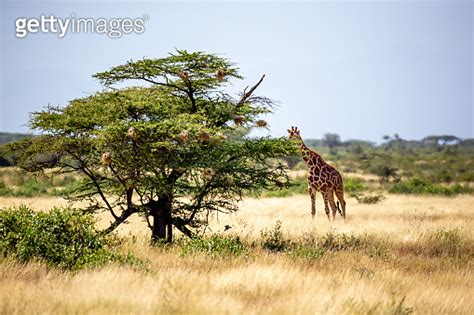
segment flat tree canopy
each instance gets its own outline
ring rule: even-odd
[[[108,211],[112,218],[111,225],[103,232],[111,232],[135,213],[141,215],[152,232],[152,239],[172,241],[172,225],[189,236],[206,224],[211,213],[229,213],[238,210],[237,203],[248,192],[258,192],[261,188],[288,186],[288,178],[284,166],[278,161],[294,151],[293,146],[287,140],[267,137],[254,138],[246,137],[244,131],[254,127],[265,128],[267,123],[260,116],[272,112],[273,104],[269,98],[256,96],[254,92],[263,81],[264,76],[253,86],[234,96],[227,92],[228,82],[233,79],[243,79],[238,73],[238,68],[227,60],[211,54],[178,50],[164,58],[133,61],[94,75],[105,86],[102,91],[84,98],[74,99],[63,107],[48,106],[44,111],[32,113],[30,127],[41,135],[17,142],[11,148],[25,170],[36,172],[51,168],[57,173],[78,172],[83,176],[80,185],[66,197],[72,201],[88,201],[87,211]],[[55,156],[55,163],[46,160],[45,156]]]

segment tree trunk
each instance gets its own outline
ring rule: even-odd
[[[152,238],[152,242],[161,242],[170,243],[172,240],[172,229],[171,206],[171,200],[167,197],[161,197],[158,201],[150,202],[150,213],[153,217]]]

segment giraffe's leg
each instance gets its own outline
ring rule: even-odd
[[[340,207],[340,202],[338,201],[336,201],[337,210],[342,217],[342,214],[343,216],[342,211]]]
[[[312,218],[314,219],[316,211],[316,189],[314,188],[309,184],[308,187],[308,192],[310,196],[311,200],[311,210]]]
[[[335,220],[335,216],[337,211],[337,208],[334,199],[334,194],[333,190],[329,190],[328,197],[328,201],[331,208],[331,212],[332,220],[333,222]]]
[[[340,206],[340,202],[338,201],[336,201],[336,205],[337,213],[338,211],[341,216],[342,216],[342,212]]]
[[[344,199],[344,194],[342,189],[337,191],[336,190],[336,195],[338,200],[340,200],[337,202],[341,204],[342,212],[342,214],[340,210],[340,213],[345,220],[346,218],[346,203]]]
[[[328,191],[326,190],[327,191],[322,191],[323,198],[325,207],[325,212],[328,218],[328,220],[332,220],[330,218],[330,211],[328,203],[328,199],[329,199],[328,195]]]

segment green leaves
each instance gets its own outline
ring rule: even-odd
[[[148,204],[166,197],[171,202],[171,215],[188,225],[197,226],[207,223],[207,216],[213,212],[231,212],[237,210],[236,202],[248,191],[257,192],[262,188],[288,185],[287,173],[279,160],[295,150],[285,139],[249,138],[244,135],[254,127],[267,127],[260,115],[272,112],[273,103],[269,98],[253,95],[265,76],[253,86],[234,96],[226,91],[226,83],[232,79],[242,79],[236,67],[226,59],[206,53],[179,50],[165,58],[131,61],[95,75],[106,87],[102,92],[70,101],[66,107],[49,107],[32,115],[30,123],[42,135],[12,145],[11,149],[18,155],[23,167],[31,171],[40,171],[53,166],[58,173],[76,171],[83,175],[82,183],[68,193],[71,200],[88,201],[90,211],[108,210],[120,225],[120,214],[140,212],[148,223]],[[54,164],[41,162],[44,154],[58,157]],[[121,82],[121,88],[108,88]],[[143,85],[129,85],[138,81]]]
[[[62,268],[76,270],[82,268],[96,266],[115,261],[122,261],[126,258],[109,250],[110,240],[103,235],[98,234],[94,227],[93,216],[84,214],[79,215],[77,210],[67,208],[63,209],[55,208],[48,212],[35,211],[24,206],[14,209],[8,209],[0,211],[0,253],[5,256],[10,255],[24,262],[35,259],[41,259],[50,265]]]
[[[179,91],[184,92],[190,89],[199,92],[215,88],[225,83],[228,79],[233,78],[243,79],[238,73],[238,69],[231,63],[227,60],[208,53],[198,52],[189,53],[185,50],[177,50],[175,54],[171,54],[167,57],[158,59],[145,59],[137,61],[130,61],[123,65],[114,67],[108,71],[97,73],[94,77],[98,79],[103,84],[108,86],[131,79],[136,80],[142,80],[146,82],[171,88],[175,92]]]

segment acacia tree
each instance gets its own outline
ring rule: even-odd
[[[208,223],[208,216],[213,213],[228,213],[238,210],[237,203],[247,191],[257,191],[263,188],[288,186],[288,178],[283,165],[277,161],[291,153],[293,148],[285,139],[268,137],[254,138],[244,137],[242,130],[253,127],[266,127],[266,122],[259,116],[272,112],[273,104],[269,98],[254,95],[264,76],[252,87],[235,96],[227,92],[230,79],[243,79],[238,73],[238,68],[226,59],[210,54],[178,50],[164,58],[133,61],[94,75],[104,86],[103,91],[83,98],[71,100],[65,107],[48,106],[44,111],[33,113],[30,122],[31,128],[40,132],[39,136],[15,143],[12,147],[22,167],[31,172],[40,172],[53,166],[38,156],[53,155],[58,157],[54,166],[54,173],[78,172],[83,176],[80,185],[66,197],[72,201],[88,201],[87,211],[108,211],[113,219],[104,233],[111,232],[135,213],[140,214],[151,231],[153,240],[172,241],[172,225],[189,237]],[[138,86],[130,86],[129,82],[141,82]]]

